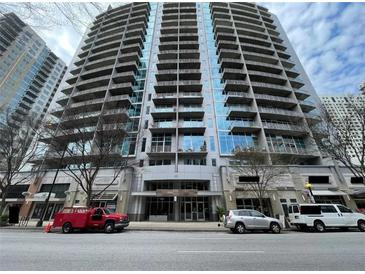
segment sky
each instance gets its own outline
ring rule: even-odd
[[[333,95],[342,95],[352,93],[357,93],[360,83],[365,80],[365,3],[324,3],[310,3],[306,2],[300,3],[268,3],[262,2],[258,3],[268,8],[272,13],[276,14],[282,25],[314,87],[320,96]],[[46,42],[49,47],[69,65],[81,39],[81,34],[77,32],[69,25],[56,30],[39,30],[39,34]]]

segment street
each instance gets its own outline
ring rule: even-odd
[[[46,234],[41,232],[1,230],[0,235],[0,270],[142,270],[202,270],[242,270],[365,270],[365,234],[357,231],[316,233],[287,232],[277,235],[269,233],[250,233],[239,235],[228,232],[171,232],[149,231],[125,231],[113,234],[95,233],[76,233],[70,234],[54,233]]]

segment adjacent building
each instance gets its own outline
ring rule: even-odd
[[[334,123],[338,126],[345,124],[350,127],[351,125],[351,131],[349,131],[352,145],[348,147],[348,153],[352,160],[355,164],[359,164],[359,153],[363,150],[364,144],[363,136],[364,136],[362,125],[363,121],[362,122],[363,117],[358,114],[355,110],[365,109],[365,97],[363,84],[362,83],[360,90],[361,93],[357,96],[327,96],[321,97],[322,102],[324,107],[332,119]],[[346,122],[348,118],[351,120],[351,123]]]
[[[316,108],[320,101],[276,16],[263,7],[252,3],[128,3],[98,15],[88,29],[69,70],[70,74],[61,90],[64,95],[58,101],[59,107],[53,111],[62,126],[70,130],[60,132],[66,145],[73,142],[78,138],[75,130],[86,126],[95,141],[101,132],[116,130],[120,122],[128,125],[121,130],[124,135],[118,144],[114,144],[116,156],[127,156],[137,161],[138,165],[124,172],[123,176],[94,201],[94,205],[103,206],[122,212],[127,212],[132,220],[189,221],[217,220],[216,207],[235,208],[258,208],[258,201],[252,193],[243,190],[244,179],[231,167],[237,163],[232,158],[237,150],[253,149],[267,153],[267,161],[272,162],[279,155],[295,161],[285,167],[288,171],[270,189],[265,201],[265,213],[274,216],[286,216],[288,203],[306,201],[304,186],[307,181],[313,183],[317,201],[343,203],[356,208],[349,172],[341,171],[345,175],[339,179],[337,167],[323,165],[321,155],[311,136],[307,121],[316,121]],[[85,196],[71,178],[61,172],[56,181],[57,185],[47,213],[49,218],[64,205],[84,204]],[[22,213],[37,219],[45,202],[38,194],[49,190],[55,172],[51,170],[39,181],[29,187],[28,207]],[[113,170],[107,167],[101,171],[94,190],[102,189],[108,176],[112,176]],[[42,163],[57,169],[57,153],[50,152]],[[69,157],[67,164],[77,161],[77,157]]]
[[[48,48],[43,40],[27,25],[13,13],[9,13],[0,17],[0,104],[0,121],[4,121],[8,112],[14,120],[21,122],[24,116],[31,115],[36,119],[42,120],[46,113],[53,97],[66,71],[66,67],[63,61],[59,58]]]

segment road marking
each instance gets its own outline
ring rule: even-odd
[[[177,251],[177,253],[264,253],[264,251],[258,250],[180,250],[182,251]]]
[[[247,240],[244,238],[237,238],[231,237],[233,238],[223,237],[208,237],[210,238],[206,237],[208,238],[194,237],[189,237],[191,238],[187,238],[185,239],[192,240],[232,240],[243,239]]]

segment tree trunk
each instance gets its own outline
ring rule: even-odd
[[[6,206],[6,195],[2,195],[0,209],[0,216],[2,215],[4,210]]]
[[[263,213],[263,199],[261,198],[259,198],[259,204],[260,212]]]
[[[92,191],[90,190],[87,191],[87,195],[86,206],[89,207],[90,207],[91,201]]]

